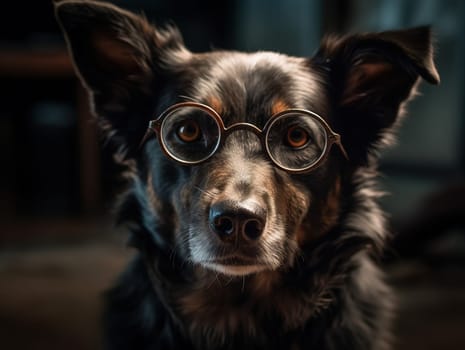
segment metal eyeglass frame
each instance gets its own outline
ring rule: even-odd
[[[205,162],[211,158],[224,143],[228,136],[233,132],[239,130],[247,130],[253,132],[260,140],[262,147],[267,155],[274,165],[283,170],[293,174],[297,174],[309,172],[321,165],[326,159],[333,145],[337,144],[345,158],[349,159],[347,153],[342,144],[340,135],[333,131],[325,120],[317,114],[311,111],[304,109],[289,109],[276,113],[269,118],[262,129],[253,124],[244,122],[236,123],[226,128],[220,115],[212,108],[205,104],[194,102],[181,102],[171,106],[164,111],[155,119],[150,121],[147,131],[140,144],[140,149],[154,132],[156,134],[161,148],[168,157],[184,165],[197,165]],[[270,129],[278,119],[284,116],[293,113],[297,113],[307,115],[318,121],[324,129],[326,134],[326,141],[324,150],[316,161],[305,167],[300,169],[295,169],[284,166],[274,159],[270,150],[267,142]],[[191,161],[180,158],[168,150],[164,142],[161,134],[164,120],[176,110],[184,107],[190,107],[202,110],[215,120],[219,130],[219,139],[210,153],[205,157],[199,160]]]

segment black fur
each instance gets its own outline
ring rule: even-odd
[[[376,262],[382,254],[386,238],[383,215],[376,203],[378,195],[374,183],[378,149],[390,140],[391,131],[398,122],[404,104],[412,94],[420,76],[432,83],[440,82],[432,60],[430,30],[424,27],[407,30],[324,38],[317,55],[310,58],[296,58],[274,53],[263,52],[250,54],[218,51],[194,55],[184,47],[180,34],[174,27],[163,29],[153,27],[143,18],[107,4],[88,1],[63,1],[56,6],[56,14],[67,39],[78,73],[91,94],[95,114],[103,131],[119,147],[118,160],[127,167],[128,190],[123,194],[119,207],[119,221],[130,226],[132,244],[140,253],[112,290],[108,292],[105,319],[106,343],[108,349],[379,349],[389,349],[393,297]],[[207,104],[216,109],[226,125],[245,121],[261,127],[272,114],[285,108],[304,108],[320,114],[341,137],[349,160],[335,146],[322,166],[305,175],[290,174],[275,167],[264,154],[258,139],[244,131],[232,132],[222,148],[206,163],[190,167],[180,165],[164,156],[154,136],[137,149],[149,122],[170,105],[187,100]],[[241,204],[251,200],[261,205],[267,216],[265,232],[256,242],[224,243],[213,235],[207,223],[209,209],[220,200]],[[208,259],[238,253],[257,260],[258,267],[208,265]]]

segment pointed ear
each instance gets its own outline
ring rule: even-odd
[[[433,84],[439,84],[439,76],[434,64],[431,32],[429,27],[419,27],[414,29],[353,35],[340,38],[330,37],[325,38],[317,55],[317,61],[324,61],[329,74],[330,83],[336,96],[336,112],[335,123],[341,134],[350,158],[355,161],[362,163],[366,162],[369,154],[377,150],[377,146],[388,140],[391,127],[395,124],[402,110],[403,103],[412,95],[419,77]]]
[[[84,83],[91,89],[99,90],[110,81],[129,78],[140,79],[150,71],[151,52],[148,46],[154,35],[153,31],[145,21],[129,13],[108,4],[101,4],[94,2],[72,1],[66,1],[57,4],[55,9],[57,19],[64,33],[76,67]]]
[[[171,27],[163,30],[154,28],[144,17],[128,12],[110,4],[93,1],[63,1],[55,4],[56,17],[64,33],[78,75],[91,94],[95,114],[106,122],[105,128],[113,134],[117,133],[121,134],[136,127],[135,123],[140,121],[134,120],[130,113],[135,113],[134,104],[140,110],[143,106],[143,95],[148,100],[154,89],[163,80],[162,76],[174,65],[189,55],[177,30]],[[145,124],[141,127],[146,128]]]

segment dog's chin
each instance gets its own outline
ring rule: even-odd
[[[219,273],[226,276],[236,276],[240,277],[255,274],[266,271],[276,270],[283,266],[286,257],[282,248],[283,243],[277,240],[276,242],[270,242],[266,245],[261,242],[253,242],[254,244],[235,245],[231,244],[221,244],[205,238],[204,235],[197,235],[189,238],[188,243],[189,256],[188,260],[195,265],[202,268],[206,272]]]
[[[206,263],[200,264],[205,268],[209,270],[229,276],[233,276],[238,277],[245,276],[258,273],[267,269],[266,265],[242,265],[228,264],[212,262],[208,262]]]

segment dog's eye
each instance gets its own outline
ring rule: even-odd
[[[201,131],[199,126],[198,123],[192,120],[187,120],[177,127],[177,135],[181,141],[188,143],[197,141],[200,137],[201,135]]]
[[[295,125],[288,128],[287,133],[285,139],[285,143],[289,146],[293,148],[300,148],[304,146],[309,142],[310,138],[310,137],[307,131],[303,128],[299,126]]]

